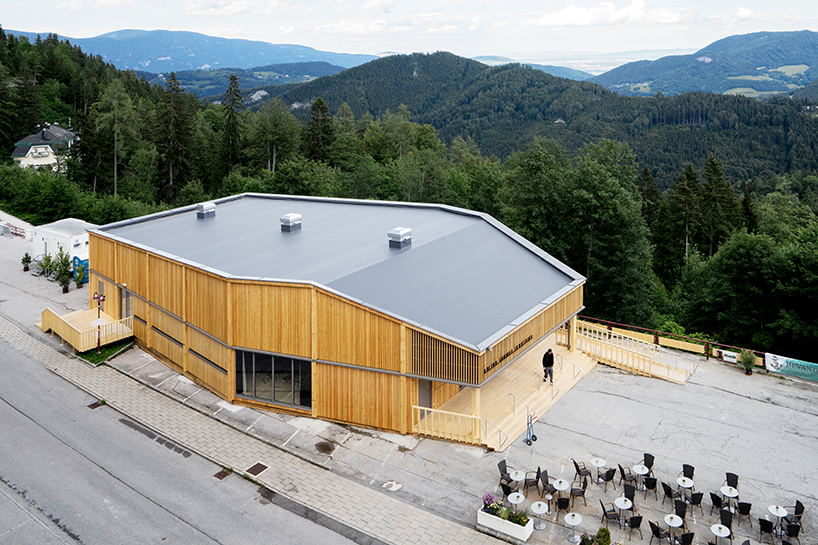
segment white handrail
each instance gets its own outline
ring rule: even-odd
[[[575,364],[560,354],[555,354],[560,362],[560,370],[562,370],[562,360],[565,360],[573,366],[572,375],[572,379],[575,380],[578,374],[581,373],[581,369]]]
[[[540,374],[534,371],[535,383],[537,385],[538,393],[541,391],[540,385],[541,387],[542,382],[550,382],[551,390],[552,393],[551,398],[553,400],[559,392],[560,390],[553,381],[547,381],[545,375]],[[554,391],[556,388],[556,392]]]
[[[516,416],[516,408],[515,399],[526,405],[527,409],[527,416],[531,415],[535,415],[536,413],[533,408],[527,403],[513,393],[509,393],[508,396],[512,407],[512,411]]]
[[[487,442],[488,438],[488,428],[487,424],[489,424],[495,428],[498,432],[498,450],[502,450],[503,446],[508,439],[508,434],[501,429],[488,419],[483,417],[482,431]],[[505,436],[505,439],[502,439],[502,436]]]

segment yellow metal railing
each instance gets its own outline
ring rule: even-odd
[[[51,330],[52,334],[56,334],[65,342],[72,346],[75,351],[84,352],[96,348],[99,337],[99,344],[104,345],[133,336],[133,328],[132,317],[127,317],[123,319],[106,323],[100,326],[89,329],[80,330],[55,313],[49,307],[42,312],[41,323],[43,332]]]
[[[418,434],[476,445],[484,444],[482,429],[482,419],[475,416],[416,406],[412,406],[413,418],[413,432]]]

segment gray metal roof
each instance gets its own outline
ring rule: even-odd
[[[518,324],[585,279],[489,216],[448,206],[271,195],[246,194],[215,201],[217,205],[214,218],[199,219],[193,206],[104,226],[96,232],[229,277],[304,282],[320,285],[343,296],[470,347],[483,350]],[[387,232],[399,226],[412,228],[412,245],[403,249],[389,248]],[[288,213],[302,214],[302,230],[282,233],[279,218]]]
[[[75,236],[84,235],[87,230],[96,228],[98,225],[74,218],[67,218],[51,223],[36,227],[36,229],[41,229],[43,228],[63,233],[70,236]]]

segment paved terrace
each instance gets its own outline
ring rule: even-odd
[[[482,493],[499,493],[496,464],[502,457],[519,470],[546,468],[553,477],[573,478],[572,457],[588,464],[592,456],[601,456],[611,464],[635,465],[646,451],[656,455],[655,473],[658,479],[674,483],[683,462],[696,466],[696,489],[705,492],[704,514],[687,515],[697,544],[712,541],[709,493],[720,488],[726,470],[739,474],[742,501],[753,502],[752,518],[767,516],[767,505],[792,505],[798,497],[807,507],[801,544],[818,544],[818,503],[814,473],[818,432],[818,384],[757,373],[749,378],[736,368],[703,361],[687,387],[633,376],[599,365],[535,423],[538,441],[528,448],[519,437],[503,454],[433,440],[377,432],[308,419],[267,413],[229,405],[169,369],[139,349],[130,350],[112,361],[112,367],[93,368],[60,349],[58,341],[34,328],[42,309],[50,305],[57,313],[86,308],[87,294],[74,289],[65,296],[57,284],[23,273],[18,262],[30,242],[0,236],[0,338],[123,413],[175,441],[223,465],[243,471],[260,461],[270,467],[255,479],[303,508],[336,519],[376,543],[494,543],[498,541],[473,530]],[[595,532],[599,525],[599,499],[610,501],[622,492],[589,485],[587,508],[580,502],[575,509],[584,517],[578,530]],[[670,508],[661,506],[661,491],[658,501],[637,493],[637,507],[644,516],[643,540],[650,540],[648,520],[661,521]],[[571,530],[551,514],[546,531],[535,531],[529,543],[564,543]],[[758,543],[757,519],[751,530],[745,519],[736,530],[736,545],[748,537]],[[613,540],[625,540],[627,533],[612,525]],[[316,445],[331,442],[333,451],[324,455]]]

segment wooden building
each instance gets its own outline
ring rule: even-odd
[[[436,408],[464,388],[472,388],[476,401],[472,412],[479,416],[479,389],[543,337],[574,319],[583,306],[583,277],[487,215],[448,206],[271,195],[245,194],[108,225],[90,231],[90,291],[106,295],[104,311],[115,317],[133,316],[134,334],[139,344],[173,368],[232,403],[403,433],[413,432],[413,406]]]

